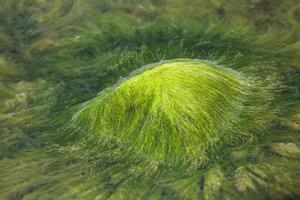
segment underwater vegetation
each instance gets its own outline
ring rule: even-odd
[[[300,37],[300,4],[298,0],[132,0],[0,0],[0,200],[32,199],[127,199],[229,199],[300,199],[300,194]]]
[[[75,115],[74,121],[98,135],[101,139],[114,137],[118,142],[130,143],[132,147],[146,154],[152,159],[170,163],[180,162],[190,165],[198,166],[209,159],[208,153],[213,154],[225,144],[233,144],[253,139],[252,129],[262,129],[270,123],[272,112],[266,114],[267,107],[261,105],[267,102],[270,91],[266,91],[235,72],[224,69],[214,64],[203,61],[191,60],[177,60],[147,66],[144,73],[132,77],[109,90],[105,90],[100,96],[93,100]],[[253,101],[253,96],[259,96],[263,99]]]

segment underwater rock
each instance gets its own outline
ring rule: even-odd
[[[119,83],[113,87],[105,90],[97,97],[84,106],[73,118],[75,124],[99,136],[99,140],[112,140],[124,145],[128,145],[136,151],[146,155],[152,159],[166,163],[191,163],[195,165],[209,161],[209,153],[218,151],[225,145],[233,145],[239,142],[251,141],[253,137],[249,132],[248,122],[251,122],[252,127],[256,125],[255,117],[257,113],[253,109],[252,101],[249,96],[253,95],[251,91],[252,85],[239,73],[206,61],[185,59],[170,61],[149,65],[137,71],[126,80]]]
[[[291,157],[297,157],[295,158],[299,157],[300,153],[300,149],[298,148],[296,144],[292,143],[275,143],[277,144],[273,144],[271,148],[273,149],[271,150],[278,154],[282,156]]]
[[[225,179],[224,174],[220,167],[216,167],[218,168],[213,169],[207,174],[206,179],[205,186],[205,190],[204,195],[205,193],[205,199],[209,199],[207,200],[214,199],[220,199],[222,195],[221,192],[222,183],[223,184]]]
[[[235,186],[238,191],[243,192],[247,191],[248,190],[255,190],[255,184],[253,183],[251,175],[246,171],[244,167],[241,167],[237,169],[235,176]]]

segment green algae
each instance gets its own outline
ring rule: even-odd
[[[204,61],[188,60],[178,60],[148,66],[143,72],[130,78],[111,89],[105,90],[101,95],[90,102],[79,111],[74,117],[73,122],[99,136],[99,140],[112,139],[124,144],[128,144],[138,151],[147,154],[150,158],[167,163],[190,162],[195,165],[207,162],[209,158],[208,154],[216,153],[225,145],[232,145],[253,140],[254,134],[248,128],[248,121],[251,121],[251,126],[261,130],[261,123],[266,127],[271,117],[264,116],[264,122],[259,122],[261,110],[252,108],[258,106],[265,108],[262,104],[268,99],[261,101],[252,101],[251,95],[256,96],[263,96],[263,90],[257,90],[256,85],[252,86],[246,78],[237,73]]]
[[[296,149],[299,149],[299,72],[299,2],[295,0],[281,1],[255,0],[213,1],[153,0],[135,1],[112,0],[92,1],[70,0],[66,1],[28,0],[0,0],[0,11],[0,91],[0,126],[0,199],[299,199],[299,156]],[[254,87],[249,101],[258,106],[250,107],[255,113],[243,113],[257,116],[254,123],[242,123],[244,130],[250,130],[251,135],[257,136],[253,140],[224,147],[220,152],[209,155],[210,161],[204,166],[196,165],[192,168],[186,161],[184,167],[173,167],[171,171],[165,166],[139,155],[126,146],[110,141],[101,142],[98,135],[91,134],[87,131],[74,129],[69,123],[73,115],[82,108],[81,103],[98,98],[97,93],[115,84],[121,77],[126,77],[133,71],[149,63],[156,63],[162,60],[183,58],[209,60],[215,64],[240,72]],[[248,119],[246,115],[239,118]]]
[[[5,58],[4,57],[0,57],[0,79],[1,81],[6,80],[10,80],[14,79],[19,76],[20,76],[21,72],[22,69],[19,67],[17,67]]]

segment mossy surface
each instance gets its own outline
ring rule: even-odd
[[[81,109],[74,117],[73,122],[99,136],[99,140],[111,139],[124,144],[130,144],[131,147],[155,160],[170,163],[191,163],[195,165],[207,162],[209,158],[208,154],[217,153],[222,147],[251,141],[255,135],[251,133],[247,126],[250,121],[253,127],[258,126],[256,116],[260,114],[252,106],[258,106],[260,102],[251,102],[251,96],[262,96],[262,89],[253,92],[254,86],[241,74],[205,61],[187,59],[171,61],[145,66],[143,70],[118,84],[112,88],[107,89]],[[265,117],[265,126],[268,122],[269,117]]]

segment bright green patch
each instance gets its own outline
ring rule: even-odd
[[[89,129],[94,134],[99,135],[99,140],[111,139],[122,144],[128,144],[136,150],[155,160],[167,163],[179,163],[183,161],[190,161],[194,163],[203,163],[209,160],[208,154],[219,150],[225,145],[232,145],[244,141],[250,142],[253,135],[247,132],[247,120],[253,126],[257,125],[255,118],[258,113],[249,107],[253,103],[249,97],[253,95],[252,86],[247,80],[238,73],[205,61],[193,60],[176,60],[173,61],[146,66],[144,72],[135,75],[114,87],[104,91],[101,95],[93,100],[74,116],[74,121],[82,127]],[[247,116],[242,114],[248,112]]]

